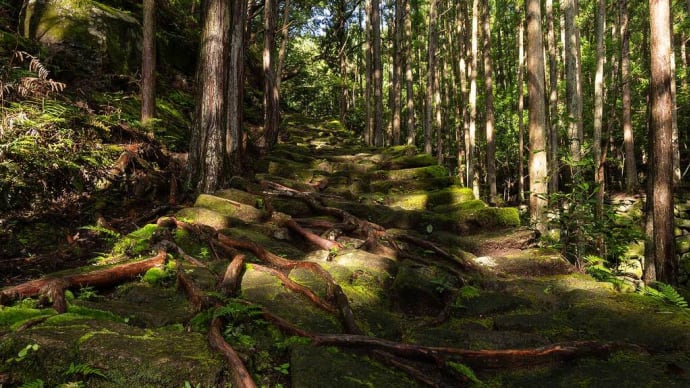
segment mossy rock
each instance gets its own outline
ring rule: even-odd
[[[284,159],[273,157],[267,157],[257,162],[256,167],[258,172],[272,175],[297,181],[303,183],[309,182],[313,176],[313,171],[303,164],[297,163]]]
[[[263,208],[263,200],[260,196],[249,193],[246,191],[233,188],[229,188],[214,192],[213,195],[221,198],[230,200],[244,204],[253,207],[259,208]]]
[[[459,284],[459,279],[439,267],[418,265],[409,261],[403,261],[391,288],[394,309],[408,315],[417,316],[436,316],[444,309],[444,294]]]
[[[690,252],[690,235],[681,235],[683,236],[676,237],[675,240],[675,245],[676,253],[681,255]]]
[[[372,175],[371,180],[391,180],[396,181],[418,179],[439,178],[443,178],[449,176],[448,170],[444,167],[436,165],[431,166],[394,170],[382,170],[371,173]]]
[[[271,181],[296,190],[304,192],[313,192],[316,190],[311,186],[303,182],[271,174],[259,173],[255,175],[258,180],[264,180]]]
[[[332,348],[325,348],[306,345],[294,345],[290,353],[290,369],[292,386],[297,387],[327,388],[332,387],[352,388],[369,387],[394,387],[398,388],[417,387],[420,386],[405,374],[384,366],[375,361],[363,356]]]
[[[270,274],[255,270],[251,265],[247,265],[246,270],[242,278],[241,289],[241,294],[243,298],[263,306],[279,316],[288,317],[292,323],[303,329],[319,333],[339,333],[342,329],[335,316],[318,308],[304,296],[295,292],[286,289],[278,279]]]
[[[384,163],[383,167],[390,169],[403,169],[421,167],[436,165],[438,160],[433,156],[429,154],[423,153],[410,156],[401,156],[393,158],[388,161]]]
[[[57,62],[63,72],[72,70],[71,78],[88,71],[103,71],[116,74],[134,74],[141,64],[141,26],[136,18],[128,13],[110,7],[96,1],[54,0],[28,2],[20,17],[20,33],[25,37],[37,40],[50,49],[54,56],[58,56]]]
[[[408,193],[418,191],[430,191],[442,189],[457,183],[457,179],[453,177],[443,177],[439,178],[431,178],[423,179],[403,180],[397,181],[387,180],[375,181],[370,183],[370,190],[373,192],[392,193]]]
[[[131,284],[121,287],[115,294],[105,297],[101,297],[90,300],[75,300],[74,305],[106,311],[128,319],[129,324],[139,327],[148,328],[156,328],[187,321],[194,315],[184,296],[178,293],[173,289],[152,286],[145,284]]]
[[[88,386],[99,387],[130,386],[174,386],[181,381],[191,381],[200,383],[205,386],[212,386],[225,366],[224,362],[210,352],[205,335],[184,332],[181,325],[179,330],[161,329],[141,329],[113,321],[88,319],[74,314],[62,314],[59,319],[50,320],[21,332],[7,334],[0,342],[0,359],[9,359],[27,344],[38,344],[39,348],[20,363],[7,364],[6,372],[17,381],[27,383],[40,378],[48,386],[55,386],[70,381],[71,377],[64,375],[70,364],[88,365],[101,371],[108,379],[87,376]]]
[[[260,223],[266,215],[266,213],[256,207],[233,201],[224,198],[206,194],[202,194],[198,196],[194,206],[198,208],[206,208],[226,217],[237,219],[249,223]]]
[[[190,208],[184,208],[176,213],[176,217],[183,220],[204,225],[207,225],[216,229],[222,229],[231,226],[231,220],[226,216],[215,211],[202,207],[194,207]]]
[[[464,202],[452,204],[447,204],[436,206],[434,206],[432,210],[437,213],[444,214],[460,212],[472,210],[477,210],[487,208],[487,204],[480,200],[475,199]]]

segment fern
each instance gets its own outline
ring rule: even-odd
[[[682,309],[687,312],[690,312],[690,308],[685,298],[681,295],[678,292],[675,288],[668,284],[661,282],[656,282],[654,286],[658,288],[645,287],[643,291],[644,294],[663,301],[669,303],[678,307]]]
[[[62,375],[69,376],[74,376],[76,375],[84,378],[91,376],[99,377],[107,380],[107,376],[99,369],[94,367],[87,364],[77,364],[71,363],[69,367]]]
[[[38,379],[31,382],[22,384],[20,387],[21,388],[43,388],[44,386],[44,382],[40,379]]]
[[[249,306],[235,302],[231,302],[226,305],[215,309],[214,313],[214,317],[230,317],[232,320],[237,321],[245,319],[250,319],[262,316],[262,312],[260,308],[256,306]]]

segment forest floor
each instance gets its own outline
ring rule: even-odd
[[[690,386],[690,312],[660,299],[595,279],[574,269],[558,252],[542,247],[532,231],[521,225],[518,209],[489,207],[463,188],[431,157],[406,146],[378,149],[367,147],[340,124],[289,117],[281,144],[257,163],[254,177],[234,179],[226,190],[198,196],[193,204],[158,217],[154,212],[138,210],[129,221],[147,216],[152,222],[126,234],[105,226],[90,229],[108,243],[94,245],[78,260],[61,267],[75,267],[46,275],[52,268],[44,265],[37,274],[19,264],[3,279],[10,286],[0,290],[0,387],[26,385],[112,387],[253,386],[281,387],[548,386]]]

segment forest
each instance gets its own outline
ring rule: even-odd
[[[690,99],[690,0],[0,0],[0,387],[361,387],[690,386],[690,380]]]

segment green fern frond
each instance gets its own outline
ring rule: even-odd
[[[40,379],[38,379],[31,382],[22,384],[20,387],[21,388],[43,388],[44,386],[44,382]]]
[[[464,364],[460,363],[452,362],[452,361],[447,364],[454,370],[468,379],[473,383],[479,385],[483,384],[481,380],[479,380],[471,368]]]
[[[69,376],[78,375],[82,377],[96,376],[105,379],[108,377],[99,369],[95,367],[91,366],[87,364],[77,364],[71,363],[68,369],[63,373],[65,376]]]
[[[683,296],[679,294],[675,288],[668,284],[660,282],[657,282],[657,286],[659,290],[665,299],[670,303],[674,305],[683,309],[688,309],[688,303]]]

